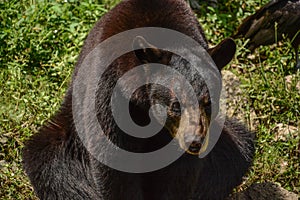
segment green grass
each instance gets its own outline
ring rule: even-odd
[[[23,1],[0,1],[0,19],[1,23],[0,42],[1,46],[0,71],[0,143],[0,199],[30,199],[34,197],[31,187],[22,169],[21,160],[21,150],[25,142],[32,134],[37,132],[38,127],[54,113],[58,109],[69,81],[77,57],[84,40],[88,32],[96,21],[106,10],[102,4],[91,3],[88,1],[68,1],[69,3],[62,1]]]
[[[27,1],[10,1],[0,0],[0,105],[0,199],[35,199],[34,194],[29,182],[22,169],[21,152],[25,142],[32,134],[36,133],[41,124],[48,120],[59,107],[71,76],[75,62],[86,35],[97,20],[109,9],[114,5],[116,1],[104,1],[94,2],[86,0],[50,1],[35,0]],[[300,192],[299,151],[299,133],[287,135],[285,139],[276,140],[275,128],[277,124],[281,123],[299,127],[300,123],[300,92],[295,86],[300,79],[300,73],[295,74],[291,87],[285,83],[285,76],[295,73],[293,69],[295,62],[289,40],[284,40],[281,45],[269,47],[261,47],[254,54],[254,59],[249,59],[249,51],[243,47],[245,41],[237,40],[238,50],[232,65],[226,68],[237,75],[242,82],[241,87],[251,102],[249,107],[253,108],[256,114],[258,123],[257,129],[257,138],[255,163],[244,185],[249,185],[254,182],[271,181],[278,183],[290,191]],[[248,0],[244,2],[229,0],[220,3],[217,9],[210,8],[198,19],[202,24],[210,44],[214,45],[232,34],[243,18],[251,14],[263,4],[267,2],[266,0],[261,1]]]

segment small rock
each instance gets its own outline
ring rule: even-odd
[[[280,172],[278,173],[283,174],[285,172],[286,172],[288,166],[288,162],[286,161],[281,161],[280,164]]]
[[[294,193],[288,191],[278,185],[274,183],[268,182],[264,183],[255,183],[253,184],[244,191],[233,194],[228,200],[298,200],[298,195]]]
[[[0,160],[0,169],[4,167],[7,163],[5,160]]]
[[[293,127],[295,126],[287,125],[282,123],[278,123],[273,130],[275,133],[275,141],[287,141],[288,137],[296,137],[299,132],[299,131],[298,127]]]
[[[286,83],[287,89],[291,89],[292,85],[294,85],[294,83],[296,88],[299,92],[300,94],[300,80],[295,80],[296,79],[296,75],[294,73],[293,75],[289,75],[285,77],[285,81]],[[294,82],[296,81],[296,83]]]
[[[257,57],[253,54],[249,54],[247,57],[248,59],[253,60]]]
[[[0,143],[2,144],[6,144],[8,142],[8,138],[4,136],[1,136],[0,139]]]

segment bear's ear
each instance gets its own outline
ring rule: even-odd
[[[132,46],[133,45],[134,52],[137,58],[143,63],[155,63],[168,64],[171,58],[171,53],[168,52],[163,50],[159,49],[153,45],[149,43],[141,36],[138,36],[134,38],[133,42]]]
[[[234,56],[236,49],[236,45],[232,38],[228,38],[226,39],[225,39],[220,43],[216,46],[212,48],[208,49],[208,52],[214,61],[218,68],[220,70],[230,62]]]

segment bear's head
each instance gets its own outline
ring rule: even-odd
[[[205,55],[211,58],[216,67],[210,66],[211,69],[205,69],[197,70],[197,62],[199,62],[191,52],[184,49],[180,49],[181,55],[189,54],[189,61],[184,57],[166,50],[159,49],[145,40],[142,36],[138,36],[133,40],[134,54],[143,66],[143,71],[139,72],[140,76],[149,77],[149,84],[139,88],[136,93],[130,97],[132,102],[137,102],[141,99],[141,95],[148,97],[149,108],[152,107],[149,112],[169,133],[172,137],[177,139],[180,147],[188,153],[194,155],[198,155],[206,149],[208,142],[208,135],[210,123],[218,114],[219,106],[219,100],[221,89],[221,79],[210,87],[206,84],[207,80],[220,77],[220,71],[225,65],[229,63],[234,55],[236,48],[234,41],[231,39],[226,39],[215,47],[205,51]],[[217,77],[208,77],[213,73],[206,73],[206,70],[212,70]],[[130,83],[123,83],[122,85],[130,85]],[[146,102],[139,102],[144,106]]]

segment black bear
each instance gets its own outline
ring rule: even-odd
[[[124,0],[100,19],[87,37],[77,63],[71,84],[65,96],[62,106],[50,122],[42,127],[37,134],[33,135],[26,145],[23,152],[24,168],[29,177],[37,196],[41,199],[92,199],[115,200],[150,200],[215,199],[224,199],[242,182],[242,178],[251,165],[254,152],[252,133],[247,130],[243,125],[231,119],[226,119],[219,139],[214,147],[206,157],[202,158],[198,156],[207,142],[208,128],[216,116],[211,107],[217,107],[218,103],[214,102],[204,80],[192,70],[189,61],[178,55],[169,51],[158,48],[144,37],[136,37],[131,41],[120,41],[139,48],[120,56],[111,63],[103,73],[98,83],[95,98],[96,117],[104,133],[99,138],[106,138],[119,148],[136,153],[146,153],[158,150],[168,144],[174,139],[184,151],[177,160],[160,169],[139,173],[120,171],[98,161],[85,145],[76,128],[74,112],[74,82],[82,68],[87,73],[94,73],[85,68],[84,60],[92,50],[96,49],[98,44],[115,35],[131,29],[146,27],[159,27],[178,31],[194,39],[200,47],[206,50],[214,61],[219,71],[231,60],[235,52],[235,43],[230,39],[226,39],[214,48],[208,50],[208,45],[203,32],[196,18],[184,0]],[[110,100],[119,78],[135,67],[150,63],[162,64],[183,74],[191,84],[196,95],[199,107],[183,107],[172,90],[161,84],[147,84],[138,88],[129,98],[126,92],[131,87],[133,82],[138,82],[144,74],[131,75],[132,80],[121,82],[120,94],[125,94],[119,98],[129,99],[129,110],[132,121],[141,126],[148,126],[150,119],[149,110],[151,106],[158,103],[166,106],[167,117],[163,127],[156,135],[146,138],[135,137],[124,132],[117,124],[112,113]],[[188,133],[179,130],[180,119],[184,116],[188,122],[194,121],[191,116],[197,108],[199,112],[200,118],[198,124],[188,123],[192,125],[186,129],[194,128]],[[99,146],[100,154],[109,159],[115,155],[104,146]],[[89,135],[94,124],[83,117],[82,121],[87,124],[84,134]],[[154,111],[158,124],[160,111]],[[159,77],[160,71],[155,69],[153,73]],[[125,118],[121,111],[117,117],[121,119]],[[86,112],[77,114],[90,115]],[[88,97],[94,95],[87,92]],[[144,73],[148,74],[146,66]],[[167,79],[162,81],[168,82],[171,80]],[[141,159],[141,166],[145,165]]]

